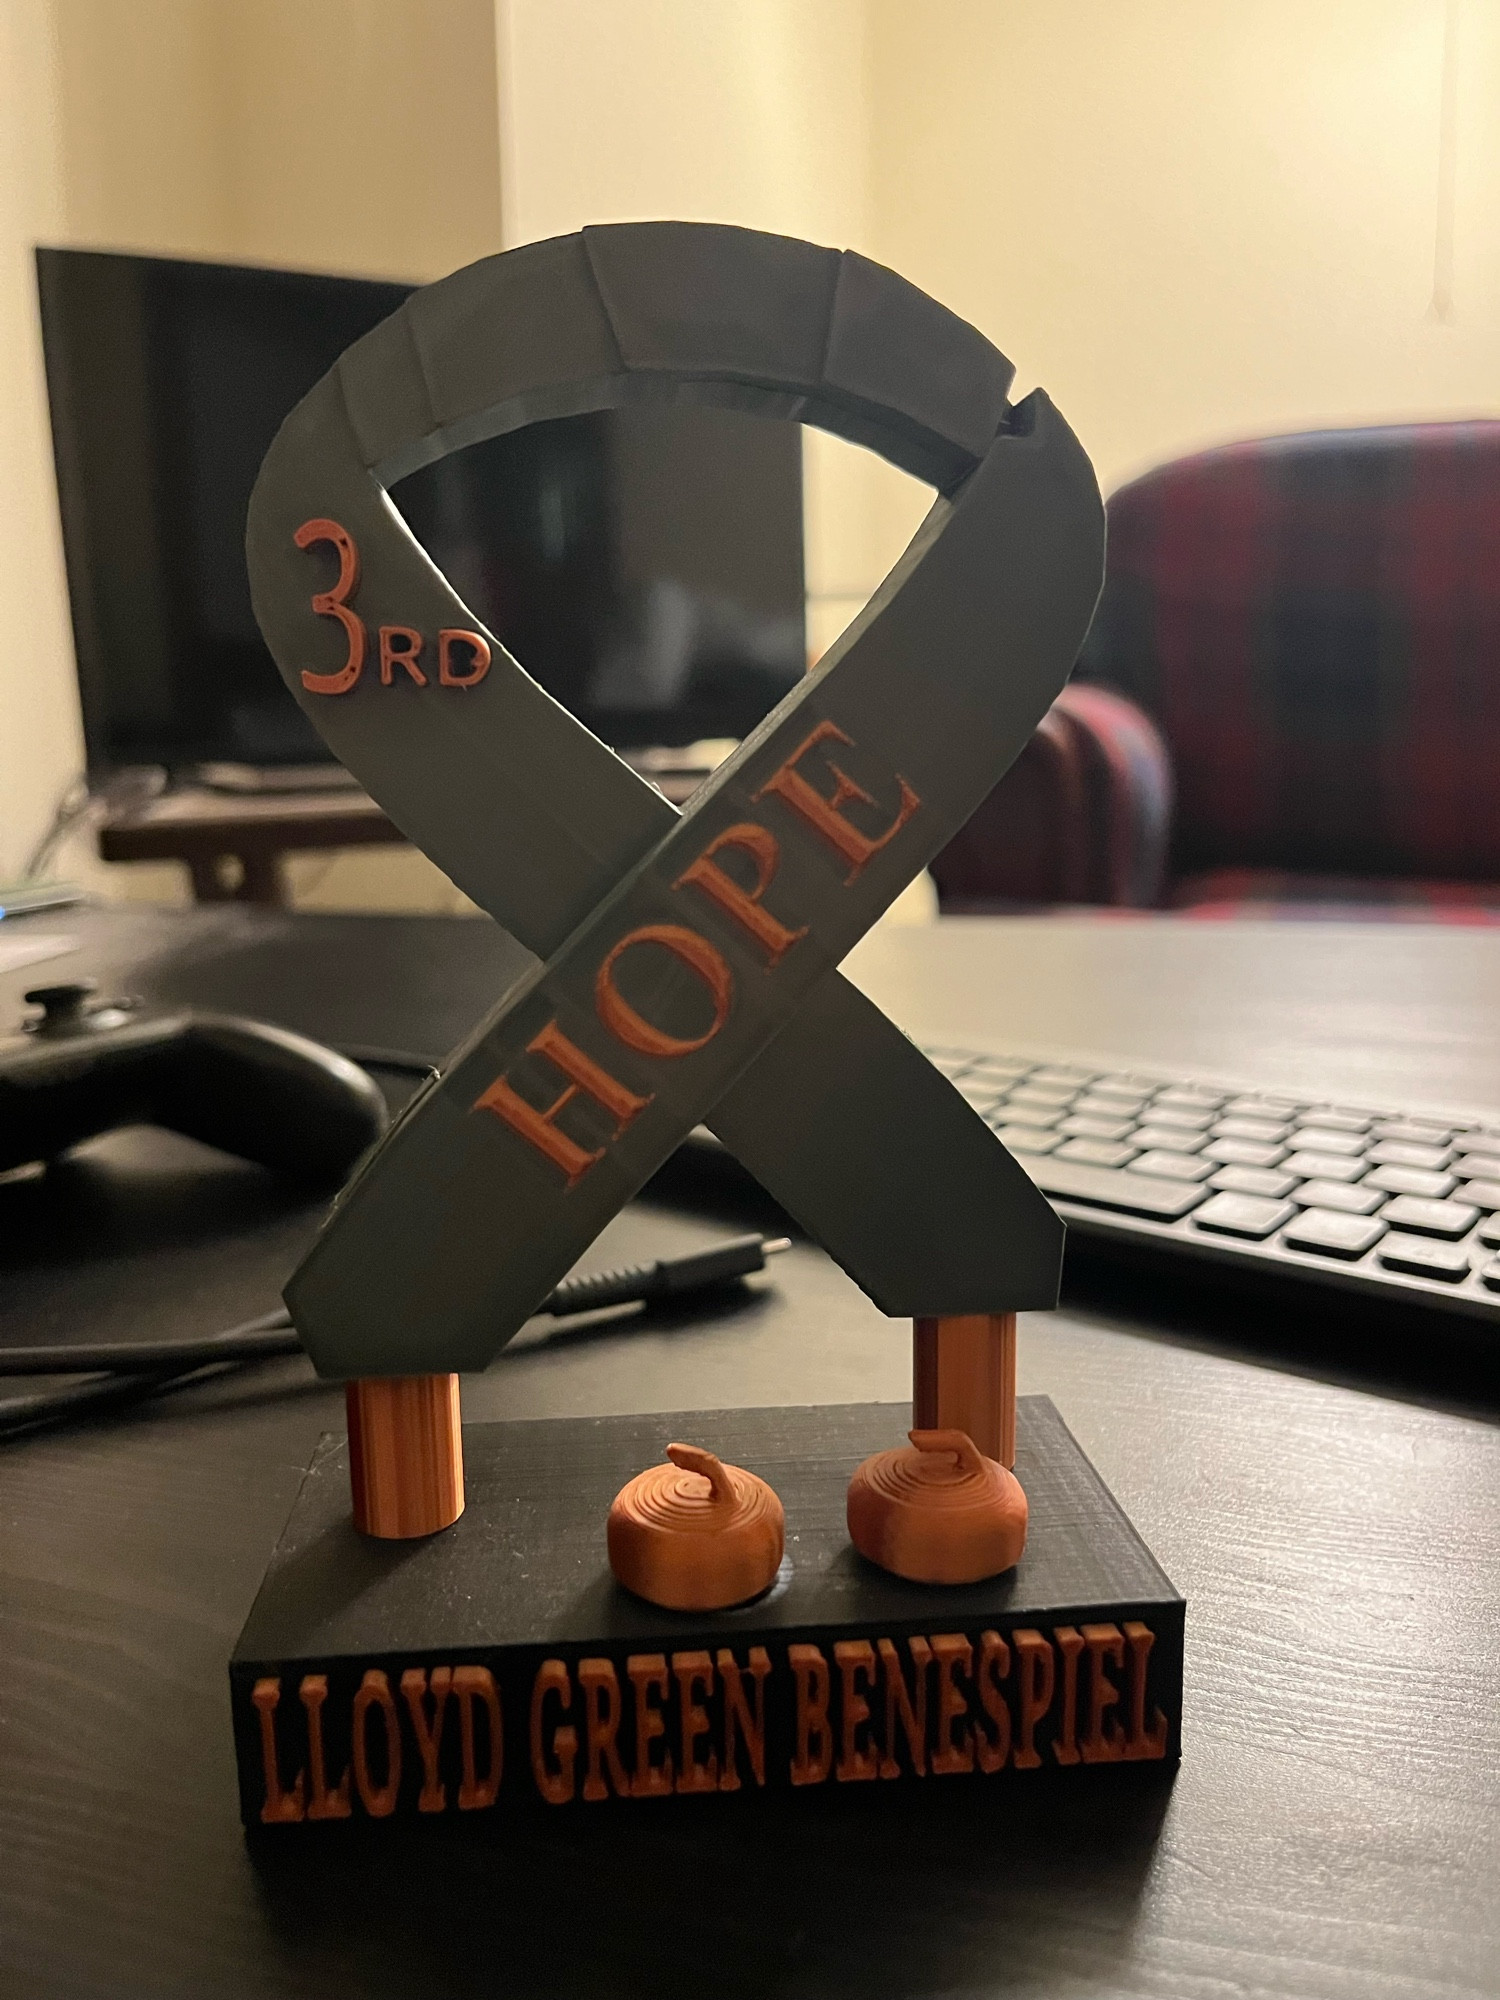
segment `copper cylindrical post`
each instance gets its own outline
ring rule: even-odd
[[[422,1377],[366,1378],[346,1383],[353,1517],[358,1530],[383,1540],[424,1537],[454,1524],[465,1505],[458,1375],[448,1374]]]
[[[1016,1317],[1014,1313],[917,1318],[914,1322],[914,1368],[913,1425],[919,1430],[955,1430],[965,1432],[985,1455],[1009,1469],[1015,1462]]]

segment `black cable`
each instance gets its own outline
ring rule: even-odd
[[[136,1377],[179,1373],[219,1363],[242,1362],[304,1351],[287,1310],[282,1308],[214,1335],[150,1342],[53,1343],[0,1350],[0,1376],[111,1372]],[[684,1294],[763,1270],[766,1258],[790,1247],[788,1238],[766,1240],[755,1234],[734,1238],[703,1251],[564,1280],[537,1308],[538,1314],[559,1317]],[[8,1405],[0,1401],[0,1427]],[[74,1390],[54,1392],[57,1396],[71,1396]]]
[[[425,1079],[437,1077],[440,1073],[439,1065],[430,1058],[410,1051],[376,1045],[354,1044],[339,1044],[337,1053],[365,1067],[389,1070],[393,1072],[415,1075]]]
[[[92,1415],[156,1395],[201,1374],[199,1367],[163,1369],[128,1376],[116,1373],[96,1376],[65,1388],[0,1399],[0,1439],[80,1415]]]

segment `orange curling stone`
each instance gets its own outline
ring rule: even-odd
[[[784,1550],[784,1512],[778,1496],[766,1482],[739,1467],[723,1464],[711,1451],[674,1442],[666,1447],[670,1463],[649,1467],[623,1487],[611,1506],[606,1529],[610,1565],[618,1581],[638,1596],[665,1608],[684,1610],[724,1609],[760,1594],[776,1577]]]
[[[950,1584],[976,1582],[1003,1572],[1019,1561],[1026,1539],[1028,1508],[1025,1494],[1012,1472],[981,1453],[966,1432],[955,1429],[911,1430],[909,1446],[868,1457],[856,1470],[847,1493],[847,1527],[857,1550],[880,1567],[915,1582]]]

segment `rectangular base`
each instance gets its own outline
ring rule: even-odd
[[[492,1424],[464,1430],[468,1508],[454,1528],[423,1542],[372,1542],[351,1525],[346,1441],[322,1439],[229,1665],[242,1813],[247,1828],[564,1809],[711,1793],[716,1799],[855,1782],[969,1774],[1018,1783],[1099,1763],[1175,1762],[1179,1755],[1184,1604],[1045,1397],[1026,1397],[1018,1405],[1016,1470],[1031,1507],[1026,1553],[1014,1571],[969,1587],[913,1585],[867,1564],[846,1538],[845,1487],[863,1457],[904,1442],[909,1405],[818,1406]],[[767,1478],[786,1508],[787,1554],[777,1581],[759,1600],[725,1613],[670,1613],[633,1598],[614,1582],[605,1557],[605,1519],[615,1492],[681,1437]]]

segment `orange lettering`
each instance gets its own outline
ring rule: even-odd
[[[830,739],[852,746],[852,740],[831,721],[820,722],[754,796],[757,801],[771,794],[780,797],[810,828],[824,839],[851,865],[845,886],[852,884],[871,859],[893,839],[920,806],[921,800],[905,779],[897,775],[901,803],[897,815],[882,835],[872,838],[862,833],[841,810],[852,799],[873,806],[877,801],[829,758],[828,769],[836,782],[831,796],[818,792],[795,768],[803,757],[819,743]]]
[[[976,1680],[983,1708],[994,1728],[993,1738],[982,1728],[975,1729],[975,1749],[981,1772],[991,1775],[1003,1768],[1010,1754],[1011,1731],[1010,1710],[998,1682],[1010,1672],[1010,1651],[1004,1639],[991,1629],[981,1634],[981,1652]]]
[[[360,678],[366,652],[367,634],[363,621],[348,607],[347,600],[360,583],[360,558],[356,544],[344,528],[329,518],[313,518],[300,526],[292,537],[297,547],[307,549],[322,541],[333,544],[339,557],[339,574],[333,589],[312,595],[311,607],[315,614],[338,620],[347,635],[346,663],[331,675],[301,671],[302,683],[307,690],[324,695],[341,695],[352,690]]]
[[[665,1655],[631,1655],[627,1660],[626,1670],[635,1692],[636,1769],[630,1788],[631,1796],[639,1798],[669,1796],[673,1790],[673,1761],[669,1751],[664,1750],[660,1762],[652,1760],[651,1743],[666,1734],[666,1723],[661,1708],[649,1700],[652,1689],[665,1699],[668,1687],[668,1675]]]
[[[827,1779],[832,1759],[832,1734],[828,1718],[829,1673],[826,1659],[817,1645],[793,1644],[788,1649],[788,1659],[796,1680],[796,1750],[790,1766],[791,1783],[797,1785],[820,1783]]]
[[[1125,1730],[1118,1720],[1107,1727],[1105,1721],[1106,1711],[1118,1703],[1119,1688],[1104,1672],[1106,1657],[1119,1669],[1124,1664],[1124,1639],[1117,1625],[1107,1623],[1083,1626],[1081,1635],[1089,1653],[1090,1669],[1089,1728],[1080,1749],[1085,1764],[1119,1761],[1127,1755]]]
[[[415,684],[421,688],[429,684],[417,662],[423,648],[423,637],[416,628],[399,625],[382,625],[378,631],[380,683],[385,686],[393,685],[395,665],[401,665]],[[399,646],[395,642],[399,639],[405,642]]]
[[[578,1680],[584,1692],[586,1725],[587,1770],[582,1790],[585,1801],[596,1802],[608,1798],[609,1788],[601,1774],[601,1761],[607,1762],[615,1795],[629,1798],[632,1788],[619,1756],[616,1742],[621,1716],[621,1698],[618,1678],[613,1664],[606,1658],[589,1658],[578,1663]]]
[[[445,1710],[451,1683],[451,1669],[442,1665],[432,1670],[430,1684],[433,1706],[432,1721],[428,1723],[424,1703],[428,1688],[428,1677],[421,1668],[411,1668],[404,1671],[399,1684],[411,1719],[423,1765],[424,1781],[417,1801],[419,1813],[442,1812],[446,1806],[446,1789],[440,1777],[439,1758]]]
[[[447,628],[439,631],[439,684],[458,688],[475,686],[485,678],[491,665],[491,649],[482,635],[471,631]],[[452,648],[460,644],[469,649],[475,658],[468,675],[458,675],[453,671]]]
[[[697,1757],[697,1744],[710,1727],[707,1709],[694,1698],[700,1687],[706,1695],[712,1690],[714,1673],[712,1660],[706,1651],[676,1652],[672,1657],[672,1665],[678,1686],[680,1721],[680,1758],[676,1790],[680,1793],[710,1792],[718,1789],[718,1761],[716,1753],[710,1750],[706,1759]]]
[[[935,1775],[957,1774],[972,1771],[974,1764],[974,1746],[968,1727],[958,1728],[959,1719],[967,1716],[967,1699],[955,1682],[955,1673],[960,1666],[966,1675],[972,1670],[972,1647],[967,1638],[957,1634],[933,1635],[931,1643],[933,1655],[937,1662],[937,1694],[936,1745],[932,1760],[932,1770]]]
[[[873,1747],[861,1741],[861,1732],[872,1711],[858,1683],[863,1674],[867,1691],[873,1691],[875,1668],[875,1652],[868,1640],[836,1642],[833,1655],[841,1673],[841,1752],[836,1771],[837,1782],[873,1780],[878,1776],[878,1757]]]
[[[564,1713],[570,1712],[572,1701],[571,1679],[564,1661],[554,1658],[543,1661],[533,1685],[530,1719],[530,1749],[533,1774],[539,1795],[551,1805],[568,1803],[574,1795],[574,1772],[577,1749],[577,1733],[571,1724],[561,1724],[553,1731],[552,1748],[557,1761],[555,1770],[547,1764],[544,1742],[544,1702],[549,1694],[556,1696]]]
[[[1124,1637],[1130,1649],[1130,1703],[1131,1719],[1125,1755],[1129,1760],[1151,1760],[1165,1758],[1168,1729],[1167,1717],[1159,1707],[1155,1708],[1153,1722],[1148,1732],[1145,1723],[1145,1706],[1147,1690],[1147,1666],[1155,1635],[1149,1627],[1138,1621],[1128,1621],[1124,1627]]]
[[[366,1811],[371,1817],[387,1817],[396,1809],[401,1774],[402,1754],[398,1712],[384,1670],[370,1669],[366,1671],[352,1707],[352,1747],[355,1784]],[[367,1738],[367,1719],[372,1708],[381,1715],[385,1739],[385,1784],[376,1787],[370,1773]]]
[[[733,983],[729,967],[715,947],[692,930],[676,925],[652,924],[635,929],[614,945],[599,968],[595,983],[595,998],[598,1014],[607,1028],[628,1046],[651,1056],[670,1058],[683,1056],[704,1047],[722,1028],[730,1011]],[[714,1018],[707,1031],[695,1038],[677,1038],[647,1022],[620,994],[613,978],[615,964],[628,949],[643,943],[653,943],[670,952],[702,979],[714,1003]]]
[[[1015,1769],[1038,1768],[1042,1760],[1035,1747],[1034,1737],[1036,1725],[1047,1713],[1053,1697],[1055,1673],[1052,1645],[1040,1632],[1031,1628],[1019,1628],[1010,1635],[1017,1659],[1018,1703],[1018,1722],[1013,1759]]]
[[[476,1101],[473,1108],[492,1111],[564,1173],[569,1189],[605,1154],[603,1146],[589,1152],[569,1138],[554,1121],[582,1090],[615,1119],[615,1139],[653,1099],[634,1095],[582,1052],[552,1021],[527,1044],[527,1052],[545,1057],[571,1081],[545,1110],[538,1110],[521,1097],[502,1075]]]
[[[877,1644],[885,1683],[884,1752],[880,1766],[881,1779],[895,1779],[901,1775],[896,1753],[896,1723],[899,1715],[913,1772],[917,1776],[926,1776],[927,1672],[933,1655],[925,1638],[913,1635],[906,1640],[914,1671],[914,1699],[909,1695],[896,1648],[890,1640],[882,1637]]]
[[[1075,1765],[1079,1760],[1076,1738],[1077,1661],[1084,1648],[1084,1639],[1074,1627],[1054,1628],[1053,1637],[1063,1659],[1060,1726],[1052,1745],[1053,1755],[1058,1763],[1065,1766]]]
[[[788,949],[809,933],[807,925],[792,931],[767,912],[761,902],[779,864],[779,844],[768,830],[753,822],[741,822],[718,834],[673,885],[675,889],[691,884],[703,892],[745,930],[767,952],[768,966],[774,968]],[[725,848],[738,848],[749,854],[755,863],[756,879],[754,890],[745,890],[711,858]]]
[[[300,1822],[304,1816],[305,1772],[299,1772],[290,1792],[281,1786],[273,1715],[280,1700],[281,1683],[279,1677],[263,1677],[254,1684],[251,1699],[259,1715],[265,1796],[259,1817],[264,1824]]]
[[[754,1682],[755,1713],[752,1717],[744,1695],[740,1669],[730,1650],[721,1647],[716,1654],[716,1664],[724,1692],[724,1753],[719,1790],[729,1792],[739,1790],[741,1782],[737,1769],[736,1738],[742,1735],[757,1786],[765,1786],[765,1706],[764,1683],[771,1665],[767,1651],[761,1645],[750,1648],[748,1668]]]
[[[328,1694],[327,1676],[320,1674],[303,1675],[299,1692],[307,1717],[311,1794],[306,1816],[310,1821],[350,1817],[350,1773],[347,1768],[338,1784],[330,1789],[327,1783],[322,1728],[322,1710]]]
[[[462,1764],[457,1804],[460,1810],[486,1809],[494,1804],[503,1772],[504,1741],[500,1697],[490,1669],[480,1666],[459,1666],[452,1671],[451,1687],[459,1709]],[[489,1740],[489,1767],[482,1779],[477,1772],[475,1716],[476,1705],[482,1701],[487,1713]]]

